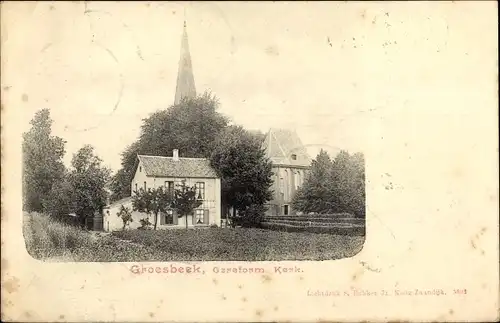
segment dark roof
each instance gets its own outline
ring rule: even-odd
[[[138,159],[142,164],[145,172],[147,176],[160,177],[173,177],[196,178],[218,178],[216,171],[212,168],[208,159],[202,158],[186,158],[180,157],[177,161],[173,160],[173,157],[155,156],[138,155]]]
[[[266,155],[274,165],[283,165],[310,166],[311,160],[310,156],[308,154],[307,150],[301,141],[298,135],[295,131],[286,129],[270,129],[267,134],[263,144],[263,148],[266,152]]]

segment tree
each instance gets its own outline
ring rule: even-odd
[[[61,180],[53,184],[52,188],[47,197],[42,202],[44,211],[53,216],[57,218],[62,219],[73,211],[74,207],[73,198],[73,189],[71,183],[69,182],[67,174]]]
[[[132,199],[133,210],[150,214],[154,214],[154,231],[157,227],[158,217],[159,212],[165,212],[171,208],[173,200],[173,197],[171,193],[161,187],[157,188],[152,188],[147,190],[141,189],[135,192]]]
[[[335,206],[335,202],[331,197],[332,175],[331,177],[332,162],[327,152],[321,149],[315,160],[312,161],[310,170],[303,184],[296,193],[292,201],[292,206],[299,211],[307,213],[311,212],[322,213],[329,212],[336,208]]]
[[[132,213],[129,208],[124,206],[125,205],[121,205],[119,212],[117,212],[117,216],[121,218],[123,223],[122,231],[124,231],[127,225],[131,222],[133,222]]]
[[[73,199],[73,207],[76,214],[80,220],[83,226],[87,217],[92,216],[97,212],[101,212],[106,203],[107,193],[105,189],[105,183],[109,180],[110,170],[102,165],[102,161],[98,156],[94,154],[94,148],[90,145],[86,145],[73,155],[71,164],[72,168],[67,177],[73,191],[72,195]]]
[[[261,143],[264,141],[266,135],[261,131],[259,130],[248,130],[249,133],[254,136],[257,141]]]
[[[62,138],[51,135],[51,128],[53,121],[50,117],[49,109],[42,109],[36,113],[30,123],[32,126],[30,130],[23,134],[22,150],[23,154],[23,209],[30,211],[43,211],[43,201],[48,199],[53,185],[59,181],[64,177],[65,168],[62,160],[65,153],[64,147],[65,143]]]
[[[184,180],[174,191],[175,197],[172,204],[173,209],[175,209],[179,217],[185,217],[186,230],[188,227],[188,222],[187,217],[189,214],[193,214],[193,211],[202,204],[202,200],[197,199],[196,194],[196,188],[187,186]]]
[[[230,126],[218,137],[215,143],[213,152],[210,158],[211,164],[221,178],[222,186],[222,202],[225,208],[233,207],[233,219],[239,211],[241,215],[253,213],[255,212],[245,212],[249,207],[254,206],[254,211],[264,209],[258,207],[267,203],[272,197],[272,170],[271,163],[265,156],[265,152],[261,147],[261,143],[258,137],[239,126]]]
[[[340,151],[333,161],[323,149],[312,163],[310,172],[303,185],[296,193],[292,202],[293,207],[300,211],[307,213],[311,212],[322,213],[334,213],[347,212],[361,217],[365,216],[365,173],[364,158],[363,154],[359,153],[351,155],[345,150]]]
[[[218,112],[219,103],[216,97],[206,91],[203,95],[193,98],[185,98],[178,104],[167,109],[156,112],[143,120],[140,136],[138,140],[126,148],[122,155],[122,169],[114,176],[112,187],[114,200],[129,196],[131,192],[130,184],[133,174],[135,161],[137,154],[146,154],[164,156],[171,153],[174,149],[178,149],[182,157],[199,157],[208,158],[212,152],[215,139],[228,123],[228,118]]]
[[[331,193],[337,204],[342,211],[351,213],[361,217],[365,215],[365,173],[364,158],[363,154],[359,153],[351,155],[346,151],[340,151],[333,162],[332,171],[333,184],[331,187]]]
[[[111,193],[110,197],[110,201],[113,202],[117,201],[127,196],[130,196],[131,189],[130,184],[132,180],[133,175],[129,174],[125,168],[121,168],[112,176],[110,186]]]

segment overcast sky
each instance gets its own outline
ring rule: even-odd
[[[313,156],[319,147],[333,150],[365,151],[372,136],[383,136],[386,125],[393,125],[398,131],[415,132],[412,126],[420,113],[439,113],[428,104],[432,99],[448,100],[458,91],[463,95],[455,108],[464,111],[468,103],[481,104],[481,92],[471,90],[471,86],[491,90],[489,80],[473,83],[474,75],[485,75],[477,66],[496,50],[496,43],[476,51],[479,31],[497,27],[493,24],[484,27],[474,14],[479,5],[419,2],[403,3],[349,2],[293,3],[187,3],[126,3],[41,2],[37,3],[18,3],[8,17],[10,28],[1,28],[9,63],[2,83],[23,110],[23,130],[29,129],[29,121],[38,109],[49,107],[54,121],[53,133],[67,140],[67,163],[75,151],[85,144],[92,144],[105,163],[116,171],[120,165],[120,153],[138,137],[142,118],[173,103],[183,21],[186,12],[189,42],[197,91],[211,90],[221,101],[221,112],[248,129],[259,129],[264,132],[270,127],[295,128]],[[464,11],[477,22],[474,26],[464,22]]]

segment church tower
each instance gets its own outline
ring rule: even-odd
[[[190,52],[189,49],[186,22],[184,19],[183,33],[182,36],[180,57],[178,71],[175,99],[174,104],[178,104],[185,97],[191,98],[196,96],[196,92],[193,71]]]

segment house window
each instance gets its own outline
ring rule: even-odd
[[[139,172],[142,172],[142,166],[139,167]]]
[[[145,192],[147,189],[147,185],[146,181],[143,182],[144,190]]]
[[[290,181],[290,177],[288,171],[288,170],[285,169],[285,173],[283,183],[283,192],[287,197],[289,186]]]
[[[162,213],[162,217],[160,220],[160,224],[167,225],[175,224],[173,222],[173,210],[166,210],[166,212],[164,213]]]
[[[199,224],[203,224],[204,222],[204,210],[202,209],[196,209],[195,212],[196,222],[194,223]]]
[[[284,215],[289,215],[289,205],[285,205],[283,206],[284,208]]]
[[[292,154],[291,157],[292,160],[296,160],[297,159],[297,155],[296,154]]]
[[[205,183],[203,182],[197,182],[195,188],[196,186],[196,195],[197,199],[204,200],[205,198]]]
[[[135,192],[139,191],[138,190],[138,185],[139,184],[135,183]]]
[[[165,190],[166,188],[167,192],[172,193],[174,190],[174,182],[172,181],[165,181]]]

